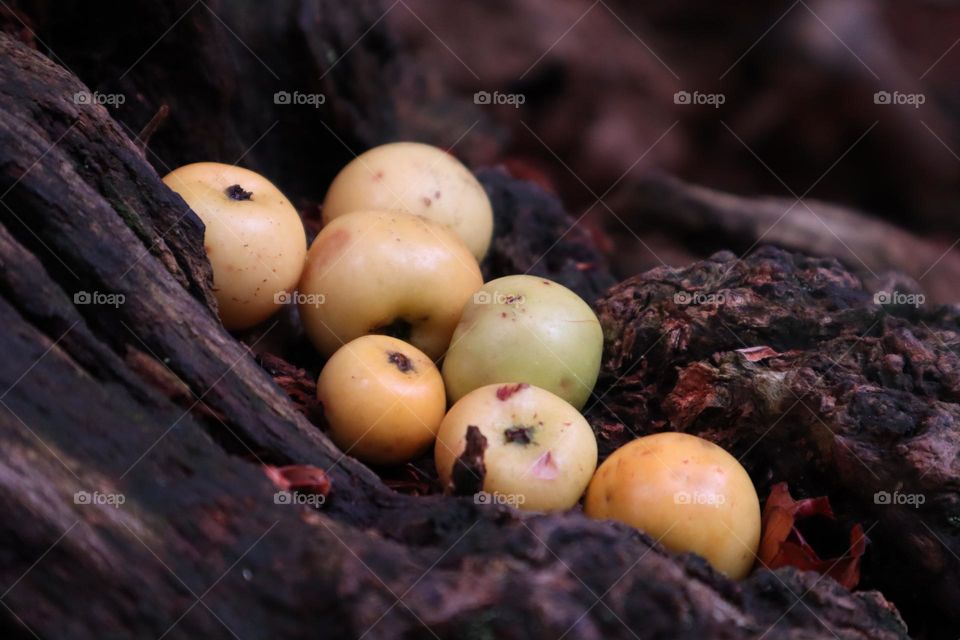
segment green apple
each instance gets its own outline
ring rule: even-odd
[[[477,291],[465,306],[444,361],[442,373],[450,401],[455,402],[469,392],[485,385],[501,383],[528,383],[556,394],[578,409],[584,406],[597,380],[603,350],[603,334],[598,318],[586,302],[570,290],[555,282],[537,276],[515,275],[492,280]]]

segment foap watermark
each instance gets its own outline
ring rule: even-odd
[[[78,105],[89,105],[91,104],[118,107],[122,105],[126,102],[126,96],[121,93],[102,93],[98,91],[91,92],[83,91],[74,94],[73,99],[74,103]]]
[[[274,495],[274,503],[278,505],[319,507],[325,504],[326,496],[322,494],[284,491],[277,491]]]
[[[87,292],[89,291],[79,291],[74,294],[74,305],[94,305],[111,306],[117,308],[125,303],[125,295],[121,293],[105,293],[97,291]]]
[[[279,91],[274,94],[274,104],[279,105],[304,105],[318,108],[326,102],[325,94],[321,93],[303,93],[299,91],[290,92],[286,91]]]
[[[680,505],[700,505],[716,507],[722,506],[726,501],[726,497],[722,494],[695,491],[691,492],[685,491],[674,492],[674,503]]]
[[[697,91],[692,92],[681,90],[674,93],[674,103],[678,105],[703,105],[712,106],[717,109],[726,102],[725,94],[721,93],[704,93]]]
[[[274,294],[274,302],[279,305],[290,304],[296,304],[300,306],[319,306],[325,303],[325,295],[321,293],[311,294],[303,293],[298,291],[290,292],[282,291]]]
[[[516,93],[502,93],[498,91],[491,92],[485,91],[479,91],[474,94],[474,103],[478,105],[508,105],[518,109],[525,103],[526,99],[524,94]]]
[[[518,507],[525,503],[525,496],[521,494],[508,494],[497,492],[492,492],[480,491],[474,495],[474,503],[480,505],[488,504],[499,505],[504,505]]]
[[[926,99],[925,94],[921,93],[903,93],[899,91],[890,92],[881,90],[874,93],[874,103],[878,105],[906,105],[918,108],[925,103]]]
[[[525,299],[523,295],[503,293],[496,291],[491,292],[487,291],[478,291],[473,295],[474,304],[483,305],[493,304],[500,305],[506,305],[523,304]]]
[[[909,506],[914,508],[918,508],[925,503],[926,499],[925,495],[921,493],[904,493],[897,491],[892,492],[884,491],[879,491],[874,494],[874,503],[878,505],[886,505]]]
[[[674,294],[674,303],[680,305],[722,305],[727,303],[730,299],[727,294],[721,293],[710,293],[681,291]]]
[[[917,308],[925,304],[925,295],[918,293],[905,293],[897,291],[879,291],[874,294],[874,304],[881,305],[912,306]]]
[[[84,491],[79,491],[74,494],[74,503],[78,505],[89,506],[110,506],[117,508],[123,505],[126,501],[125,495],[121,493],[104,493],[97,491],[92,492]]]

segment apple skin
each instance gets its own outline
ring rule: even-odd
[[[537,276],[516,275],[496,279],[483,286],[466,305],[443,364],[443,375],[450,401],[455,402],[473,389],[489,384],[511,382],[525,382],[545,389],[561,397],[579,410],[584,406],[597,380],[603,349],[603,333],[598,319],[590,307],[572,291],[555,282]]]
[[[220,318],[226,328],[232,330],[246,329],[263,322],[279,309],[284,295],[295,288],[304,267],[307,246],[304,228],[296,209],[270,181],[255,172],[239,167],[217,163],[203,162],[183,166],[166,175],[162,182],[180,195],[205,224],[204,246],[213,271],[214,294],[218,302]]]
[[[421,143],[397,142],[379,146],[365,152],[349,163],[335,178],[328,189],[322,209],[324,223],[350,212],[361,210],[395,211],[422,216],[450,229],[462,239],[479,262],[485,257],[491,241],[493,229],[493,213],[491,203],[482,186],[465,166],[445,150]]]
[[[329,356],[343,344],[365,334],[384,333],[408,341],[436,361],[446,350],[465,303],[482,284],[482,276],[476,260],[460,239],[450,231],[423,218],[408,214],[371,211],[350,213],[336,218],[323,228],[311,245],[300,286],[300,314],[306,335],[323,355]]]
[[[318,378],[317,397],[323,406],[325,417],[330,427],[329,436],[340,449],[364,462],[375,464],[397,464],[409,461],[427,449],[434,441],[446,408],[445,394],[441,376],[432,360],[415,347],[395,338],[381,335],[366,335],[352,341],[340,348],[327,362]]]
[[[585,499],[585,513],[592,518],[619,520],[644,531],[675,552],[694,552],[704,557],[718,570],[734,579],[745,578],[754,563],[761,533],[761,515],[758,496],[749,475],[736,459],[722,448],[704,439],[684,433],[668,432],[641,437],[621,447],[605,460],[592,480]]]
[[[449,411],[441,424],[435,448],[436,467],[444,487],[449,485],[455,460],[465,451],[467,427],[476,426],[488,441],[484,456],[485,476],[482,489],[487,493],[506,497],[508,502],[524,510],[553,511],[569,509],[575,505],[590,481],[597,465],[597,445],[595,435],[587,422],[569,403],[549,392],[527,384],[495,384],[479,388],[461,398]]]

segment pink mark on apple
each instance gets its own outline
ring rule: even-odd
[[[531,468],[531,472],[534,477],[543,480],[552,480],[557,478],[559,474],[559,470],[557,465],[552,456],[550,450],[541,455]]]
[[[497,398],[501,401],[505,401],[518,392],[530,386],[526,383],[516,383],[518,384],[500,386],[496,391]]]

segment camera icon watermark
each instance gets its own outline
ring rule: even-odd
[[[674,294],[673,300],[676,305],[712,305],[717,306],[726,304],[728,300],[727,294],[719,293],[712,293],[696,292],[680,291]]]
[[[488,291],[479,291],[473,294],[474,305],[488,305],[492,304],[501,305],[518,305],[525,303],[525,297],[520,294],[509,294],[496,291],[492,292]]]
[[[925,294],[908,294],[896,291],[880,291],[875,293],[873,298],[874,304],[881,305],[910,306],[917,308],[925,304]]]
[[[101,93],[97,91],[92,92],[82,91],[74,94],[73,98],[73,102],[78,105],[99,105],[117,107],[123,105],[126,101],[126,95],[119,93]]]
[[[104,293],[96,291],[89,292],[87,291],[79,291],[74,294],[73,300],[75,305],[96,305],[111,306],[117,308],[125,303],[125,295],[120,293]]]
[[[278,305],[296,304],[300,306],[319,306],[325,303],[325,294],[308,294],[297,291],[292,292],[282,291],[274,294],[274,303]]]
[[[524,504],[527,498],[522,494],[508,494],[497,492],[480,491],[474,495],[474,503],[478,505],[503,505],[517,507]]]
[[[918,108],[926,102],[926,96],[922,93],[904,93],[897,91],[890,92],[881,90],[874,93],[873,102],[878,105],[906,105]]]
[[[321,93],[303,93],[299,91],[290,92],[286,91],[279,91],[274,94],[274,104],[279,105],[292,105],[297,106],[304,105],[318,108],[326,102],[325,94]]]
[[[724,93],[704,93],[697,91],[692,92],[681,90],[674,93],[674,103],[678,105],[704,105],[718,108],[727,101]]]
[[[74,503],[78,505],[87,506],[110,506],[118,508],[127,502],[124,494],[120,493],[102,493],[98,491],[93,492],[83,491],[79,491],[74,494]]]
[[[696,491],[691,492],[685,491],[679,491],[674,493],[674,503],[678,505],[687,505],[708,506],[718,508],[726,503],[726,496],[722,494]]]
[[[294,492],[286,491],[277,491],[274,495],[274,504],[292,506],[308,506],[317,508],[323,506],[326,501],[326,496],[322,494]]]
[[[491,92],[483,91],[479,91],[474,94],[474,103],[478,105],[507,105],[512,106],[517,109],[526,102],[526,98],[524,94],[516,93],[502,93],[498,91]]]
[[[910,506],[914,508],[918,508],[925,503],[926,499],[925,495],[921,493],[902,493],[898,491],[891,492],[883,491],[879,491],[874,494],[874,503],[878,505],[887,505]]]

